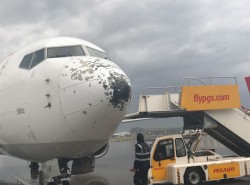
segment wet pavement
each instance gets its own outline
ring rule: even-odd
[[[133,185],[133,175],[130,171],[130,168],[132,168],[134,159],[134,141],[128,141],[124,142],[114,142],[110,143],[109,151],[106,156],[100,159],[96,160],[96,165],[95,172],[83,175],[72,176],[70,180],[71,185]],[[38,180],[31,180],[29,176],[29,172],[28,163],[25,161],[7,156],[0,156],[0,185],[10,185],[17,184],[17,181],[14,177],[15,175],[23,179],[30,184],[34,185],[38,185]],[[214,182],[204,183],[204,185],[250,185],[250,178],[244,178],[239,180],[233,180],[221,182]]]
[[[117,184],[124,185],[133,185],[133,179],[132,175],[133,175],[130,171],[133,165],[134,155],[134,142],[114,142],[110,144],[109,152],[102,158],[96,160],[96,165],[95,172],[87,174],[82,175],[72,176],[70,180],[71,185],[119,185]],[[13,176],[17,176],[29,183],[30,184],[38,185],[38,180],[31,180],[29,176],[30,172],[28,166],[29,166],[28,162],[22,160],[7,156],[0,156],[0,185],[5,185],[16,184],[17,180]]]

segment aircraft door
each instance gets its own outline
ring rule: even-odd
[[[154,182],[165,182],[168,180],[168,176],[167,167],[168,165],[176,162],[174,148],[174,142],[172,138],[171,139],[167,139],[159,141],[155,148],[154,152],[153,150],[153,155],[150,156],[152,157],[151,160],[152,174]]]

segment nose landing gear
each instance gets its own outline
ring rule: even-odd
[[[38,175],[39,171],[38,173],[39,165],[37,162],[31,162],[29,166],[30,168],[30,173],[31,179],[37,179],[39,174]]]
[[[49,161],[42,163],[42,168],[40,172],[39,173],[39,185],[45,185],[45,183],[47,183],[46,185],[70,185],[69,181],[66,179],[69,179],[71,175],[76,175],[88,173],[94,171],[95,163],[95,157],[94,155],[90,155],[90,156],[79,158],[72,159],[64,158],[53,159]],[[70,168],[68,167],[68,163],[69,161],[73,161],[72,163],[72,167]]]
[[[59,163],[58,159],[53,159],[42,164],[42,168],[40,172],[39,173],[39,185],[70,185],[69,181],[67,180],[65,180],[71,176],[69,168],[67,168],[67,165],[62,167],[61,169]]]

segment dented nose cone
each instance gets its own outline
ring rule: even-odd
[[[126,111],[131,98],[131,88],[129,79],[119,67],[112,62],[104,59],[90,58],[77,58],[79,59],[74,58],[65,65],[62,70],[59,79],[59,90],[61,105],[65,120],[72,131],[83,140],[107,140],[113,133],[122,119]]]

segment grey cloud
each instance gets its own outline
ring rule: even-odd
[[[40,21],[42,15],[40,11],[42,8],[43,10],[43,5],[42,1],[36,1],[22,0],[12,1],[2,0],[1,3],[0,10],[0,14],[1,26],[6,26],[16,24],[21,24],[27,22],[35,22],[39,21],[39,17],[40,17]]]
[[[53,36],[72,36],[88,40],[103,48],[110,56],[130,77],[134,90],[135,98],[144,86],[156,86],[181,85],[184,76],[237,76],[240,80],[240,86],[245,89],[243,76],[249,75],[247,68],[249,67],[250,29],[250,2],[246,0],[239,1],[235,0],[203,0],[185,1],[178,0],[154,1],[146,0],[142,3],[138,1],[108,0],[109,1],[93,0],[82,1],[78,0],[48,0],[42,1],[18,0],[14,2],[3,0],[0,3],[0,32],[2,36],[0,40],[1,49],[0,54],[5,55],[15,49],[36,40]],[[246,91],[242,96],[246,97]]]

